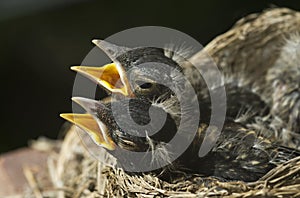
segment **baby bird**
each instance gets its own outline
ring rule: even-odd
[[[227,112],[223,128],[219,127],[218,122],[210,124],[211,110],[211,101],[207,94],[202,77],[197,70],[187,64],[186,60],[179,60],[165,50],[153,47],[144,47],[131,49],[114,45],[105,41],[95,40],[94,43],[99,47],[114,61],[102,67],[73,66],[72,69],[91,79],[106,89],[110,98],[100,101],[76,97],[72,99],[86,110],[87,114],[60,114],[64,118],[73,123],[88,133],[96,144],[107,149],[119,162],[123,167],[132,167],[133,172],[139,172],[145,170],[139,167],[147,165],[157,169],[167,170],[172,176],[172,172],[181,171],[201,174],[205,176],[214,176],[230,180],[256,181],[274,167],[299,155],[300,151],[281,146],[275,141],[271,141],[261,135],[261,131],[257,131],[247,125],[255,121],[256,116],[267,116],[274,111],[274,107],[257,94],[246,87],[239,87],[234,83],[225,84],[226,94],[218,97],[227,97],[227,103],[219,103],[219,108],[227,104]],[[208,141],[214,143],[205,156],[199,156],[200,147]],[[239,114],[245,106],[251,108],[251,113],[246,118],[240,119]],[[144,159],[132,157],[131,153],[141,153]],[[171,143],[176,136],[181,142]],[[195,107],[199,107],[201,111],[200,115]],[[298,112],[293,113],[297,121]],[[182,100],[191,102],[182,104]],[[194,93],[189,91],[192,86]],[[299,100],[293,105],[298,106]],[[295,95],[299,94],[296,89]],[[195,129],[192,124],[196,123]]]

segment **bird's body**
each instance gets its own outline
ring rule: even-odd
[[[251,130],[240,124],[233,122],[226,122],[218,139],[215,145],[205,157],[199,158],[196,154],[200,144],[194,143],[192,147],[186,152],[187,156],[183,155],[184,160],[193,159],[189,161],[187,166],[189,169],[206,176],[214,176],[230,180],[254,181],[262,177],[267,172],[278,165],[300,155],[300,152],[294,149],[284,147],[258,135],[255,131]],[[206,125],[202,125],[201,131],[205,130]],[[195,156],[190,156],[192,152]],[[196,142],[200,140],[195,139]]]
[[[232,76],[225,76],[225,86],[227,98],[227,103],[219,103],[219,107],[227,105],[227,112],[224,124],[222,128],[209,122],[211,117],[211,101],[202,79],[198,71],[183,63],[173,60],[171,56],[167,56],[163,49],[155,48],[142,48],[130,49],[116,46],[103,41],[95,43],[107,53],[117,65],[110,64],[100,68],[76,67],[75,70],[94,80],[116,96],[109,102],[104,102],[80,98],[75,99],[87,112],[90,125],[98,123],[99,129],[89,129],[89,124],[76,114],[62,116],[87,131],[92,137],[96,143],[108,149],[110,153],[116,157],[121,165],[139,166],[139,162],[127,156],[122,150],[137,152],[148,152],[150,163],[163,164],[162,170],[174,171],[182,171],[201,174],[205,176],[215,176],[225,179],[251,181],[257,180],[274,167],[300,154],[298,150],[282,146],[282,139],[270,138],[275,131],[288,126],[295,134],[299,133],[300,90],[299,89],[300,69],[299,65],[286,67],[287,76],[298,72],[298,78],[294,77],[283,80],[278,77],[277,66],[270,70],[266,77],[273,91],[265,91],[263,97],[249,86],[240,86],[239,79],[232,80]],[[181,99],[188,99],[192,103],[196,101],[200,108],[200,117],[195,116],[190,117],[184,125],[186,131],[191,123],[196,122],[198,128],[191,136],[184,133],[178,133],[182,117],[195,110],[192,106],[180,104]],[[149,109],[156,111],[155,115],[166,114],[165,121],[156,134],[149,134],[159,123],[160,119],[152,119]],[[181,144],[168,144],[178,134],[183,143],[190,142],[180,155],[172,160],[172,156],[176,155],[177,147],[181,148]],[[204,141],[211,141],[215,143],[204,157],[198,155],[200,148]],[[191,98],[188,94],[188,86],[179,74],[185,74],[197,94]],[[279,118],[287,124],[273,129],[271,119]],[[100,77],[94,74],[98,72],[109,76]],[[208,129],[209,124],[221,133]],[[163,68],[154,64],[156,63],[169,66]],[[299,146],[299,139],[294,141],[295,147]],[[282,93],[282,86],[290,88]],[[277,95],[279,88],[283,96]],[[134,122],[128,121],[129,116]],[[142,127],[137,129],[134,124]],[[113,112],[117,109],[117,113]],[[146,130],[143,126],[147,126]]]

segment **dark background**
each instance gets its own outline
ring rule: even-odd
[[[105,38],[115,33],[132,27],[149,25],[164,26],[179,30],[193,37],[204,45],[218,35],[226,31],[240,18],[250,13],[259,12],[267,8],[284,6],[300,11],[300,1],[266,1],[262,0],[210,1],[203,2],[189,1],[120,1],[109,1],[103,2],[97,1],[71,0],[0,0],[0,21],[1,97],[0,153],[26,145],[28,140],[42,136],[57,138],[64,122],[58,115],[62,112],[71,112],[71,101],[72,89],[75,73],[68,68],[72,65],[79,65],[85,56],[93,47],[91,40],[95,38]]]

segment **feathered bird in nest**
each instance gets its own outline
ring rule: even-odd
[[[261,177],[270,170],[280,164],[300,155],[298,150],[300,143],[300,37],[295,36],[287,42],[274,66],[263,76],[259,76],[255,78],[265,78],[266,82],[260,89],[241,81],[247,81],[247,75],[240,79],[237,73],[223,73],[226,96],[217,96],[227,98],[227,103],[217,105],[226,105],[227,109],[225,121],[219,133],[210,132],[207,139],[208,126],[216,123],[209,123],[211,115],[211,101],[204,81],[198,71],[176,56],[177,53],[169,50],[152,47],[131,48],[122,47],[100,40],[95,40],[94,43],[99,47],[111,58],[113,62],[101,67],[79,66],[71,68],[94,81],[108,92],[109,97],[99,101],[85,98],[76,97],[72,99],[86,110],[86,114],[61,114],[62,117],[76,125],[87,133],[99,147],[103,147],[116,158],[121,166],[130,166],[137,167],[142,163],[166,165],[161,168],[170,175],[174,174],[178,171],[189,173],[196,173],[205,176],[213,176],[227,180],[255,181]],[[183,133],[178,134],[178,129],[181,123],[182,116],[194,109],[187,105],[182,107],[179,97],[185,97],[186,85],[177,74],[183,74],[194,89],[196,94],[187,100],[198,102],[201,113],[200,117],[188,117],[187,122],[183,123],[185,131],[189,130],[189,121],[197,121],[197,128],[192,137]],[[158,125],[150,111],[165,114],[164,123],[154,135],[148,133]],[[214,143],[206,156],[199,156],[199,150],[202,144],[212,138]],[[126,155],[125,151],[137,153],[147,153],[150,157],[142,162]],[[181,148],[181,144],[168,144],[175,136],[179,136],[182,143],[191,142],[187,148]],[[175,150],[185,149],[174,161],[172,157]],[[172,69],[166,69],[145,63],[159,63]],[[168,86],[159,82],[165,80],[172,83]],[[129,116],[135,124],[128,122]],[[177,96],[174,92],[181,93],[181,96]],[[293,146],[294,148],[285,147],[286,145]],[[158,123],[161,119],[156,119]],[[117,113],[113,112],[117,109]]]

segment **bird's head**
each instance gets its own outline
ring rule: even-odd
[[[71,99],[86,110],[86,114],[76,114],[72,113],[68,114],[61,114],[61,117],[73,123],[88,133],[96,144],[110,150],[113,150],[117,147],[131,151],[144,152],[153,149],[158,144],[169,142],[176,132],[176,125],[172,117],[161,108],[151,104],[147,99],[134,98],[132,99],[121,99],[116,101],[104,102],[94,100],[80,97],[75,97]]]
[[[133,48],[121,47],[102,40],[93,40],[93,42],[109,56],[112,61],[113,62],[101,67],[85,66],[73,66],[72,69],[94,81],[107,90],[109,94],[120,94],[126,97],[132,98],[135,97],[145,97],[150,99],[154,99],[163,96],[168,97],[173,93],[172,89],[176,85],[177,87],[181,86],[178,79],[176,84],[174,81],[182,69],[176,61],[167,56],[164,49],[153,47],[145,47]]]

